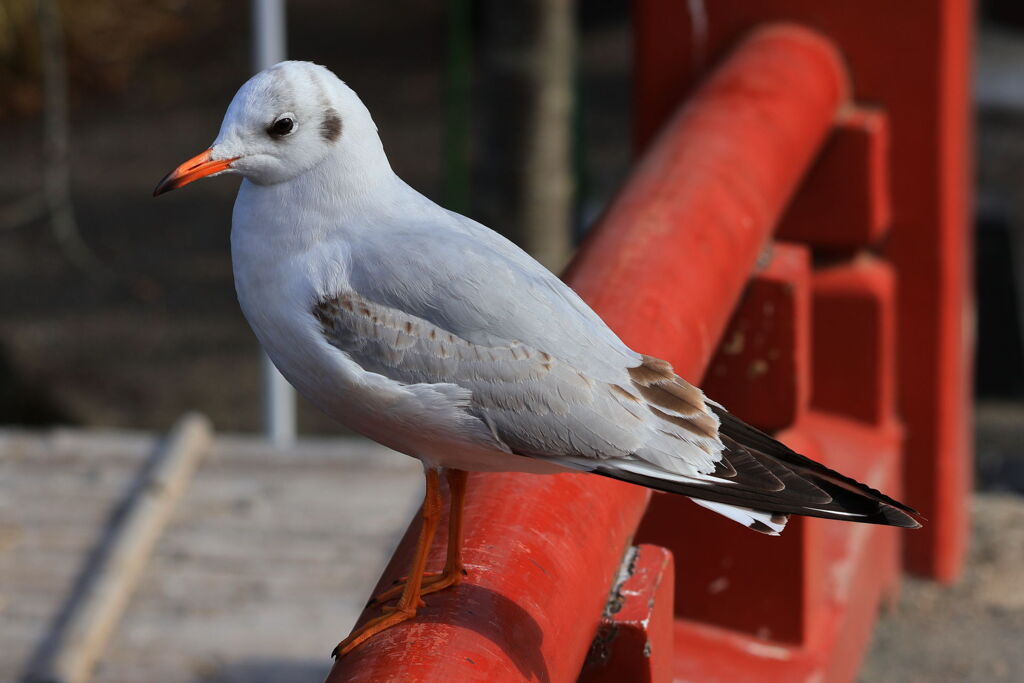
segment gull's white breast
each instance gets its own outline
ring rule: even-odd
[[[468,417],[462,408],[469,393],[451,385],[406,385],[365,370],[327,340],[312,310],[319,301],[352,291],[348,276],[350,259],[358,257],[344,230],[318,229],[317,225],[339,220],[335,211],[314,202],[297,205],[281,185],[260,187],[243,180],[236,203],[232,222],[231,247],[236,290],[242,312],[273,363],[299,392],[333,418],[352,429],[390,447],[433,464],[475,471],[511,470],[544,472],[565,470],[509,453],[480,420]]]

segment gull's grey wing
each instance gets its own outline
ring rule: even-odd
[[[733,485],[742,480],[758,487],[778,488],[782,485],[765,467],[741,452],[722,463],[723,445],[717,434],[718,419],[704,400],[703,393],[674,374],[669,363],[632,352],[570,288],[512,243],[482,225],[447,211],[431,225],[380,226],[354,235],[357,258],[347,265],[351,292],[323,292],[317,315],[329,341],[366,369],[403,383],[450,383],[471,391],[470,409],[517,453],[545,457],[626,458],[648,463],[663,471],[686,475],[727,471]]]
[[[693,387],[685,398],[657,397],[658,390],[643,374],[645,366],[622,370],[626,380],[620,385],[592,378],[550,352],[516,340],[480,345],[418,316],[371,301],[350,290],[319,301],[312,310],[328,342],[367,370],[406,385],[452,384],[471,392],[467,411],[487,424],[493,433],[516,454],[550,458],[566,457],[602,460],[639,457],[671,472],[688,475],[713,468],[717,421],[704,407],[701,393]],[[645,391],[662,404],[660,408],[644,399]]]
[[[440,220],[436,225],[371,230],[360,234],[350,270],[351,288],[370,301],[419,317],[472,343],[487,346],[498,346],[516,341],[551,354],[591,378],[611,382],[626,381],[626,369],[640,364],[640,355],[629,349],[569,287],[506,239],[479,224]]]
[[[770,437],[748,427],[715,404],[705,400],[701,391],[676,376],[666,362],[644,355],[641,365],[628,369],[629,383],[625,386],[592,380],[547,352],[516,342],[488,346],[475,344],[422,319],[347,292],[319,301],[312,310],[328,342],[367,369],[413,388],[426,384],[467,388],[470,395],[465,410],[480,421],[513,453],[542,458],[610,477],[692,497],[701,504],[763,533],[777,534],[791,513],[845,520],[915,527],[914,511],[868,487],[790,451]]]
[[[327,340],[366,370],[412,387],[425,384],[457,386],[470,392],[465,411],[482,422],[514,453],[555,460],[565,465],[701,499],[705,505],[760,531],[776,534],[788,513],[912,526],[917,522],[875,491],[816,464],[812,466],[766,435],[750,436],[746,427],[677,375],[665,361],[631,352],[570,289],[526,256],[495,238],[477,239],[470,233],[442,229],[432,234],[417,232],[382,231],[358,246],[359,262],[348,263],[350,290],[322,295],[312,310]],[[400,256],[392,252],[400,239]]]
[[[512,243],[479,224],[448,212],[433,216],[431,225],[380,226],[355,235],[354,257],[348,265],[349,293],[323,293],[322,303],[337,297],[335,307],[320,321],[332,343],[367,369],[404,383],[451,383],[472,391],[471,409],[518,453],[545,457],[578,456],[593,458],[639,457],[669,471],[684,474],[713,471],[722,447],[716,432],[718,420],[704,404],[700,390],[689,387],[694,407],[673,405],[674,398],[660,407],[641,397],[632,375],[644,364],[644,357],[628,348],[573,291]]]

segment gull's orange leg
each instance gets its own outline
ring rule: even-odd
[[[398,604],[382,616],[373,619],[354,631],[335,648],[331,656],[340,658],[369,638],[390,627],[412,618],[421,602],[421,584],[427,558],[438,523],[441,506],[439,479],[437,470],[425,469],[426,487],[424,501],[421,509],[422,525],[409,575],[411,579],[404,584]]]
[[[420,595],[426,595],[460,583],[465,573],[462,557],[462,541],[463,513],[468,473],[461,470],[447,469],[445,473],[450,493],[450,506],[446,562],[443,572],[439,574],[429,573],[422,576]],[[393,599],[402,594],[404,584],[399,584],[373,597],[370,603],[382,603]]]

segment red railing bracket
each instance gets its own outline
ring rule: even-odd
[[[674,565],[671,552],[663,548],[644,544],[632,549],[626,559],[625,574],[614,588],[578,683],[670,683],[673,679],[674,644],[673,627],[674,622],[673,609]]]

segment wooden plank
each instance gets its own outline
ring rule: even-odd
[[[330,665],[329,650],[356,620],[371,586],[421,497],[422,476],[419,462],[361,438],[303,437],[290,453],[277,452],[259,436],[220,433],[149,560],[147,568],[95,672],[93,683],[192,683],[213,678],[269,683],[273,681],[322,680]],[[27,660],[52,631],[87,556],[156,447],[158,438],[146,433],[62,428],[44,433],[0,428],[0,644],[0,681],[24,680]]]
[[[256,682],[322,680],[330,666],[329,651],[349,629],[363,607],[365,597],[422,497],[422,474],[419,462],[367,441],[335,438],[318,445],[304,438],[293,453],[280,454],[251,439],[218,437],[212,456],[189,491],[174,524],[162,538],[143,581],[96,676],[96,683],[125,683],[149,679],[165,683],[193,683],[197,680],[242,680]]]
[[[152,469],[146,476],[116,527],[110,535],[95,572],[75,601],[50,657],[46,659],[39,677],[62,683],[84,683],[91,678],[94,667],[110,638],[145,568],[147,561],[177,502],[188,485],[201,459],[209,449],[212,433],[208,419],[196,414],[189,414],[179,420],[156,455]]]

